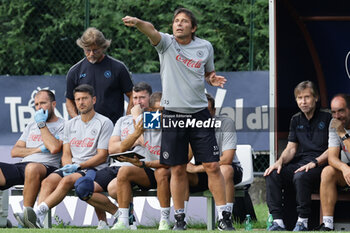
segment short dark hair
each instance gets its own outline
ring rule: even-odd
[[[214,109],[215,107],[215,99],[212,97],[213,96],[208,93],[206,93],[206,96],[208,101],[211,105]]]
[[[349,110],[350,108],[350,95],[348,94],[342,93],[338,93],[340,94],[336,94],[332,99],[332,100],[337,97],[340,97],[344,99],[346,103],[346,106]]]
[[[151,108],[154,107],[155,103],[159,101],[160,103],[162,96],[162,92],[157,92],[153,93],[150,97],[150,105],[149,105]]]
[[[50,90],[46,89],[43,89],[39,91],[35,94],[37,95],[40,94],[44,92],[47,93],[48,96],[50,101],[51,102],[55,101],[55,97],[54,93]]]
[[[95,96],[94,88],[91,85],[87,84],[82,84],[78,86],[73,90],[73,95],[75,95],[75,93],[80,92],[88,93],[89,94],[93,97]]]
[[[318,91],[316,85],[312,82],[308,80],[306,81],[304,81],[300,83],[295,87],[294,92],[295,98],[297,98],[297,96],[299,93],[307,88],[310,88],[312,93],[314,97],[318,98],[319,96]]]
[[[152,88],[148,83],[144,82],[140,82],[138,83],[133,87],[133,91],[138,92],[143,91],[147,91],[149,94],[150,96],[152,93]]]
[[[172,22],[174,23],[175,18],[178,14],[183,13],[185,14],[190,18],[192,26],[192,29],[196,27],[197,29],[197,20],[194,14],[193,13],[193,12],[186,8],[179,8],[177,9],[176,9],[174,13]],[[195,37],[195,32],[193,32],[192,35],[192,41]]]

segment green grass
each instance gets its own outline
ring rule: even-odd
[[[19,232],[28,233],[34,233],[41,232],[50,233],[59,232],[70,233],[70,232],[74,233],[97,232],[101,233],[108,232],[113,232],[109,230],[96,230],[95,227],[86,227],[68,226],[64,227],[55,225],[52,229],[30,229],[10,228],[12,229],[7,228],[1,229],[0,227],[0,232],[4,232],[15,233]],[[253,223],[253,231],[265,231],[266,227],[266,222],[268,211],[266,204],[259,204],[254,206],[255,211],[258,221]],[[193,232],[207,232],[205,223],[200,223],[196,224],[189,224],[189,228],[186,232],[190,233]],[[138,230],[136,232],[143,232],[151,233],[160,232],[154,227],[150,227],[138,226]],[[236,232],[246,231],[244,229],[244,224],[233,223],[236,229]],[[136,231],[121,231],[124,232],[134,232]],[[209,232],[219,232],[218,230]],[[170,231],[161,231],[164,232],[172,232]]]

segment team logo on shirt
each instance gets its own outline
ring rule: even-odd
[[[325,128],[325,123],[324,122],[320,122],[318,126],[319,129],[321,130]]]
[[[143,117],[143,125],[144,129],[160,129],[161,127],[161,114],[158,109],[156,112],[144,112]]]
[[[107,79],[111,77],[111,72],[112,71],[108,70],[104,72],[104,75]]]
[[[95,136],[96,134],[97,136],[97,131],[98,133],[97,129],[92,129],[91,134]]]
[[[169,153],[166,151],[163,152],[163,157],[164,159],[168,159],[169,157]]]
[[[202,50],[198,50],[196,53],[197,56],[199,57],[203,57],[204,53]]]
[[[83,74],[80,74],[79,78],[81,79],[86,77],[86,73],[81,73]]]

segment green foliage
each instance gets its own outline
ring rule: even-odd
[[[213,45],[215,53],[215,63],[217,71],[240,71],[249,69],[249,39],[253,41],[254,70],[268,70],[268,0],[179,0],[175,1],[169,0],[135,0],[131,1],[123,0],[90,0],[90,25],[98,28],[105,34],[106,38],[112,39],[112,44],[108,52],[112,56],[124,62],[133,73],[140,73],[159,72],[159,63],[157,53],[146,37],[135,29],[124,26],[121,19],[126,15],[134,16],[152,22],[158,31],[171,33],[171,23],[174,10],[180,6],[189,8],[194,12],[198,20],[197,36],[209,40]],[[84,32],[85,16],[85,0],[77,0],[73,1],[63,0],[54,1],[50,0],[0,0],[0,30],[3,34],[0,38],[0,74],[23,75],[66,74],[69,68],[84,56],[82,50],[76,45],[75,40]],[[252,39],[250,35],[251,13],[253,13],[254,31]],[[252,6],[251,1],[255,2]]]

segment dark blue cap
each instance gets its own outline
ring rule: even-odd
[[[90,199],[94,191],[94,183],[95,173],[97,173],[93,170],[88,170],[87,174],[83,177],[81,177],[76,181],[74,185],[76,194],[80,199],[86,201]]]

